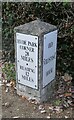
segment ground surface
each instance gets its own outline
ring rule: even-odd
[[[53,102],[48,101],[48,103],[38,103],[35,101],[28,99],[28,100],[23,96],[18,96],[16,92],[16,89],[13,88],[9,86],[8,88],[7,85],[3,85],[5,84],[0,82],[0,91],[2,86],[2,103],[1,100],[1,90],[0,93],[0,107],[2,107],[2,118],[72,118],[72,119],[74,118],[73,113],[73,107],[71,103],[71,77],[70,77],[67,75],[64,76],[63,77],[59,76],[57,77],[57,81],[56,83],[54,96],[52,100],[51,101]],[[0,69],[0,76],[1,74],[1,67]],[[0,63],[0,68],[1,66],[1,61]],[[0,110],[0,114],[1,116],[1,112]],[[6,84],[8,84],[7,82]]]
[[[5,118],[19,118],[17,117],[24,118],[50,118],[48,117],[55,118],[73,118],[72,113],[72,107],[70,107],[61,111],[60,109],[59,112],[57,108],[57,111],[53,110],[49,110],[53,107],[49,107],[52,105],[49,103],[44,103],[42,104],[44,108],[45,112],[43,113],[41,113],[41,111],[39,107],[41,104],[39,105],[37,104],[36,106],[35,104],[30,102],[25,99],[23,99],[23,98],[19,96],[15,93],[14,94],[10,92],[6,93],[5,92],[3,89],[2,96],[2,117]],[[5,105],[6,102],[8,105]]]

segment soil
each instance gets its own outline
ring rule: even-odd
[[[62,109],[62,112],[59,108],[59,111],[55,111],[54,109],[52,110],[49,109],[50,106],[54,106],[54,108],[57,106],[52,104],[54,103],[50,103],[50,101],[47,103],[45,103],[39,104],[32,101],[27,100],[26,98],[22,96],[18,96],[16,92],[16,91],[15,89],[13,93],[13,91],[10,87],[10,89],[6,94],[5,89],[5,88],[3,85],[2,92],[2,118],[50,118],[48,117],[53,118],[73,118],[72,112],[73,114],[73,109],[70,105],[68,108]],[[39,109],[39,106],[42,105],[44,109],[43,108],[44,112],[42,113],[41,114],[41,109]],[[56,99],[54,98],[55,99],[51,101],[53,101]]]
[[[55,113],[53,110],[52,114],[51,111],[49,109],[50,103],[43,103],[44,107],[46,111],[46,113],[41,114],[39,109],[39,105],[36,105],[32,103],[27,100],[22,98],[22,97],[17,95],[16,92],[14,94],[10,92],[6,93],[5,92],[3,89],[2,96],[2,106],[4,103],[8,103],[8,106],[3,106],[2,109],[2,117],[5,118],[11,118],[15,117],[26,118],[46,118],[51,113],[51,118],[58,118],[62,117],[60,118],[65,118],[65,116],[68,116],[68,118],[72,118],[72,108],[68,108],[59,114]]]

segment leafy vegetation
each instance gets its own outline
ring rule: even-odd
[[[54,100],[54,103],[53,104],[57,106],[58,106],[62,103],[61,102],[58,98],[58,100]]]
[[[15,68],[15,64],[11,63],[5,63],[3,69],[2,67],[2,72],[6,75],[6,79],[9,81],[14,80],[16,80],[16,75]]]
[[[14,27],[31,21],[36,19],[39,18],[44,21],[57,26],[58,30],[58,34],[57,57],[57,70],[62,72],[66,72],[71,74],[74,75],[73,71],[74,63],[74,59],[73,61],[74,56],[73,52],[74,44],[74,3],[66,2],[42,2],[44,3],[38,2],[33,3],[17,2],[19,3],[13,2],[6,2],[2,3],[2,38],[3,56],[4,60],[9,61],[11,60],[13,63],[15,59],[14,54],[15,53],[14,46]]]

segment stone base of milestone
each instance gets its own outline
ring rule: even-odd
[[[42,89],[41,90],[41,91],[30,88],[31,87],[24,86],[20,84],[18,84],[17,93],[19,95],[21,95],[28,99],[31,98],[29,99],[34,99],[35,100],[39,103],[52,101],[53,97],[54,97],[55,87],[56,80],[54,80],[50,82],[47,86]]]

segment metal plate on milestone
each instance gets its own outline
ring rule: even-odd
[[[44,87],[54,79],[55,77],[56,62],[56,53],[57,39],[57,30],[54,31],[44,35],[44,42],[43,49],[44,47],[43,52],[43,87]]]
[[[16,33],[16,38],[17,54],[17,71],[18,83],[28,86],[32,88],[38,89],[38,37],[36,36],[28,35],[20,33]]]

